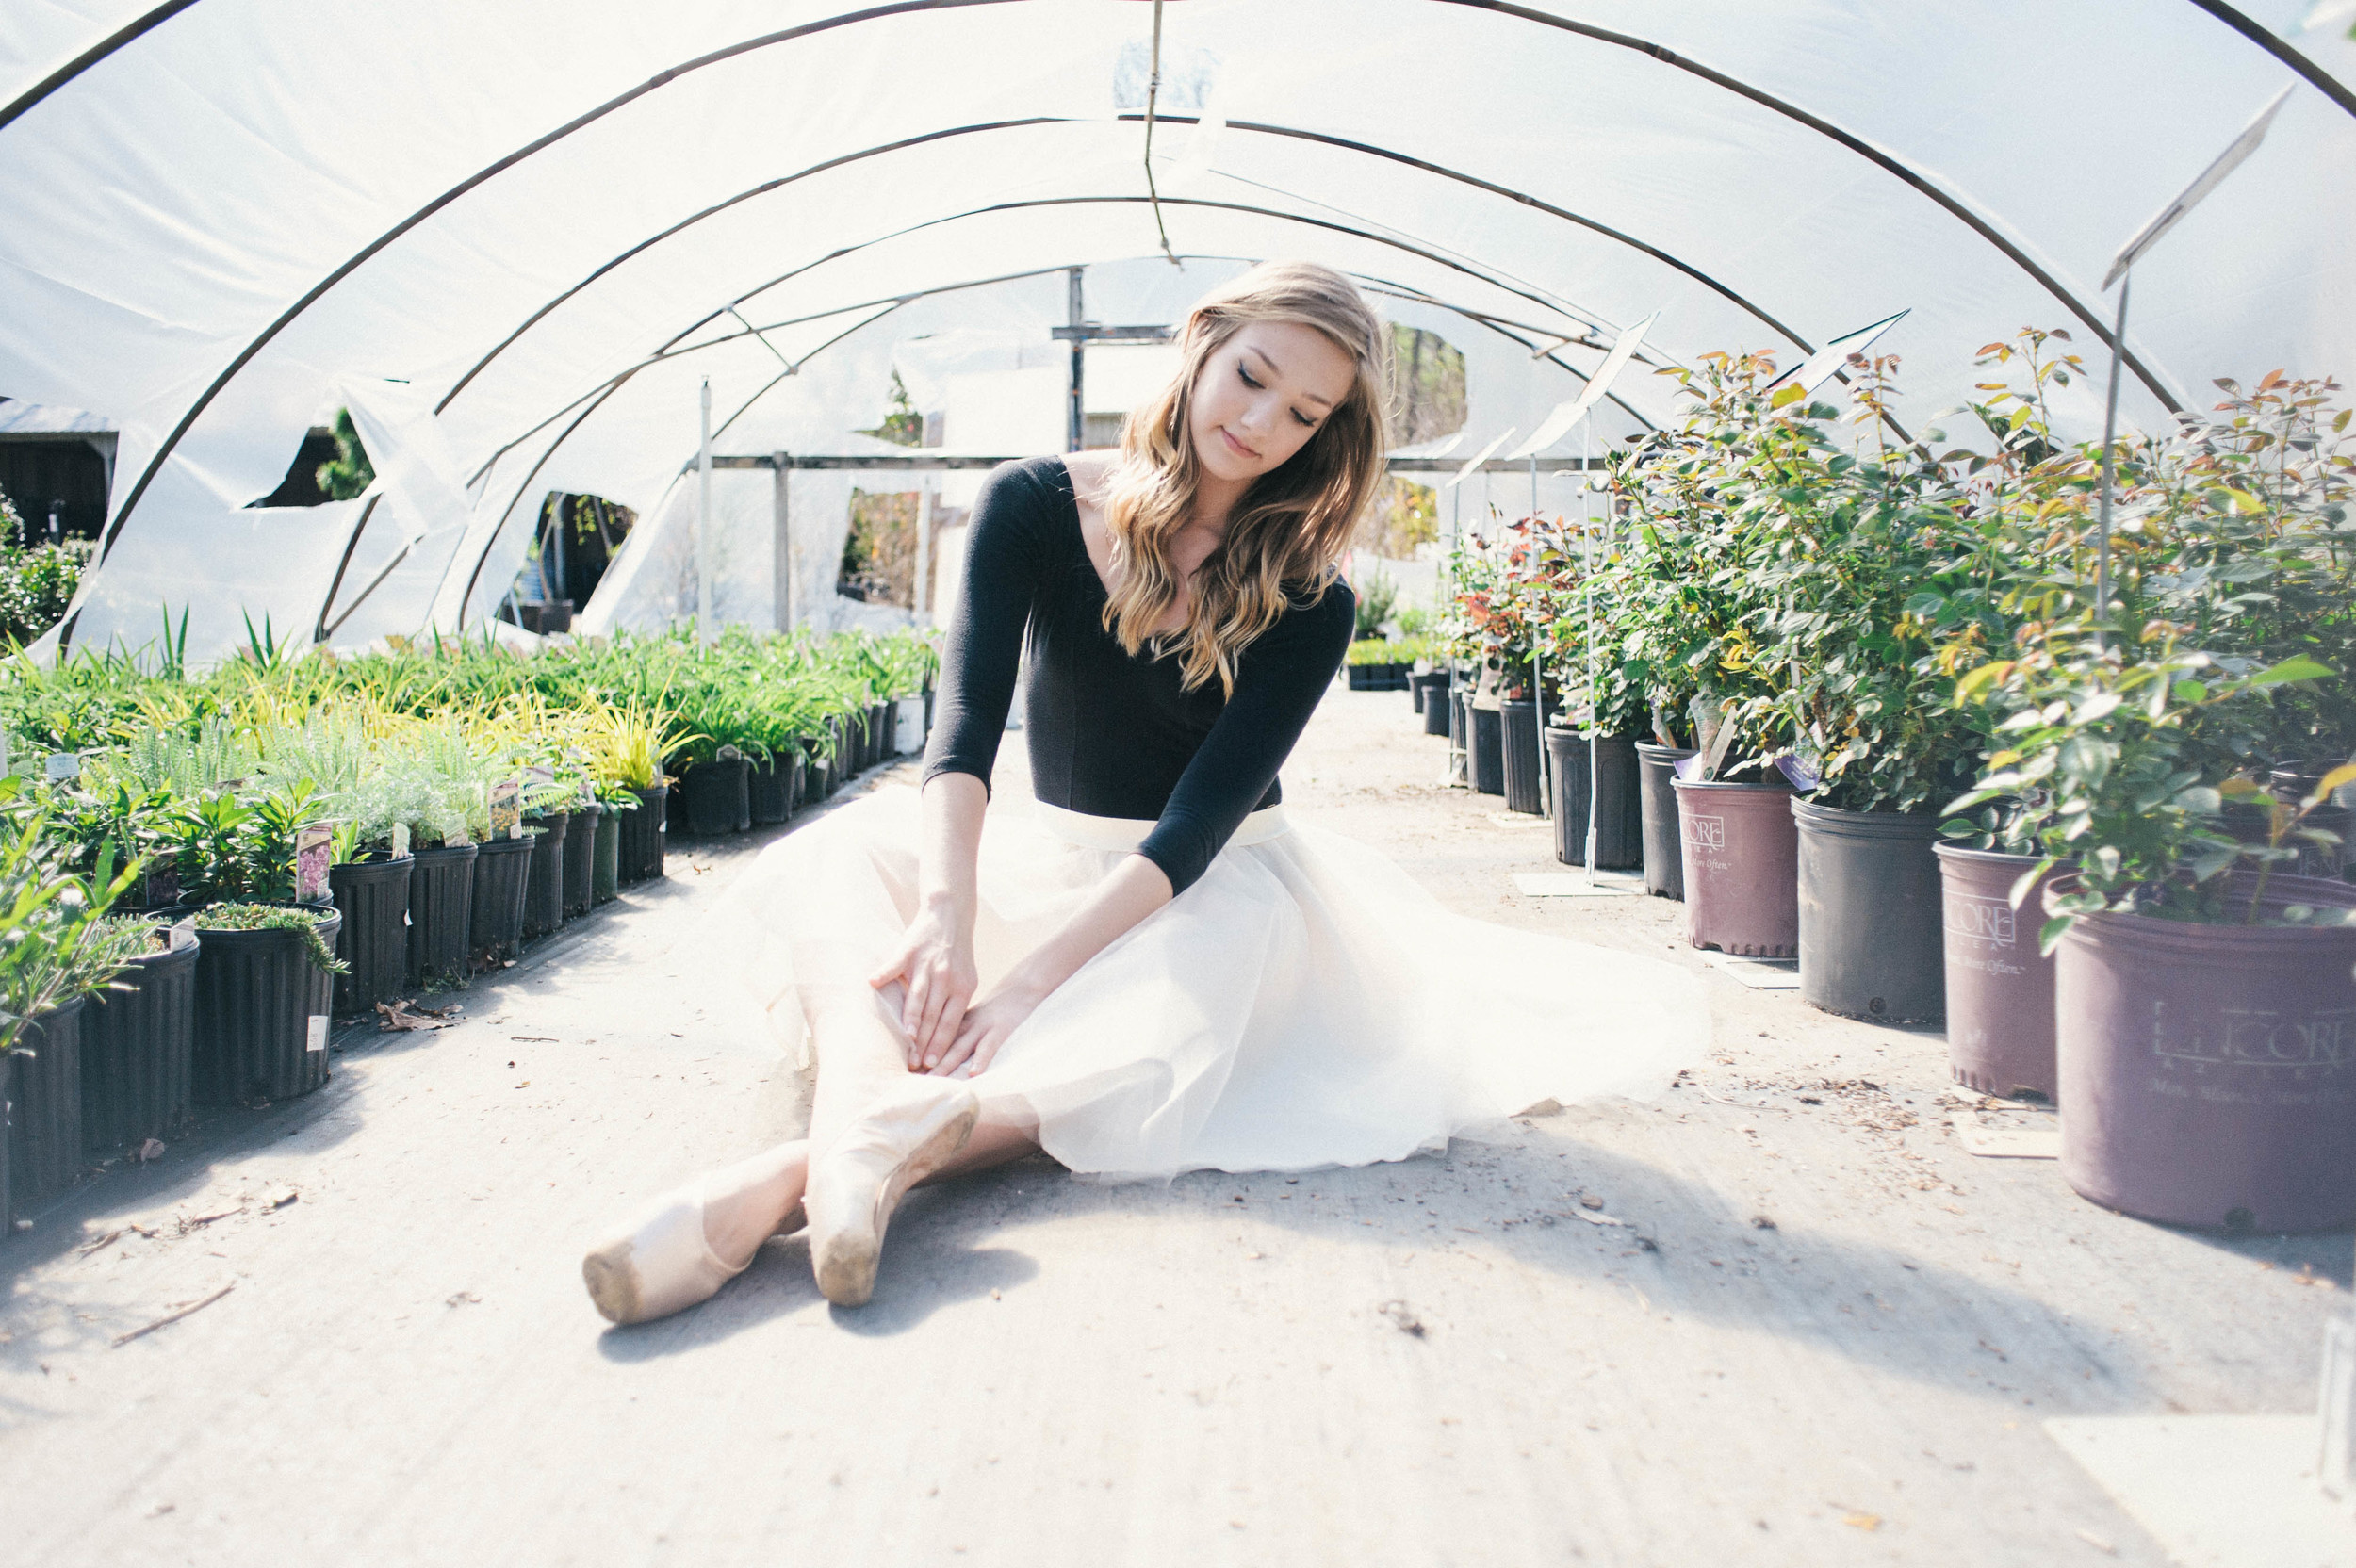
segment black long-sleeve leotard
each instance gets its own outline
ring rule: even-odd
[[[1278,772],[1334,675],[1352,636],[1355,598],[1338,580],[1314,603],[1296,601],[1240,655],[1232,696],[1215,681],[1183,692],[1178,657],[1129,656],[1102,623],[1106,594],[1087,551],[1069,470],[1059,457],[1006,465],[989,476],[971,513],[958,601],[948,634],[924,779],[957,771],[989,781],[1026,641],[1032,667],[1024,717],[1035,794],[1051,805],[1088,815],[1156,821],[1140,848],[1181,893],[1201,876],[1249,812],[1282,799]]]

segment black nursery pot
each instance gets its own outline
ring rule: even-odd
[[[1601,737],[1592,770],[1596,786],[1595,864],[1598,869],[1628,869],[1642,864],[1644,850],[1641,791],[1636,743],[1631,737]],[[1591,769],[1587,738],[1579,732],[1556,726],[1548,727],[1546,736],[1553,789],[1555,854],[1560,863],[1585,866]]]
[[[1433,736],[1448,736],[1451,733],[1450,718],[1453,706],[1452,678],[1448,671],[1434,671],[1425,678],[1424,697],[1422,707],[1424,734]]]
[[[1941,818],[1936,813],[1857,812],[1815,804],[1794,796],[1790,807],[1798,827],[1798,906],[1801,992],[1803,1000],[1827,1012],[1885,1022],[1942,1021],[1946,1012],[1941,879],[1934,849]]]
[[[199,930],[191,1073],[192,1099],[202,1105],[291,1098],[316,1090],[330,1078],[328,1031],[332,994],[331,975],[314,963],[300,932],[275,929]],[[330,906],[312,906],[321,939],[334,950],[342,917]]]
[[[80,1054],[80,1023],[86,1004],[79,998],[37,1017],[19,1036],[16,1058],[14,1129],[9,1154],[15,1203],[24,1208],[45,1202],[70,1189],[83,1168],[83,1118]]]
[[[1540,776],[1541,749],[1537,719],[1537,705],[1532,699],[1504,699],[1499,708],[1503,737],[1504,793],[1508,810],[1535,815],[1545,810]]]
[[[663,876],[667,828],[665,818],[667,785],[661,784],[634,792],[641,803],[639,808],[622,813],[618,855],[620,882],[631,883]]]
[[[1682,901],[1684,897],[1682,849],[1677,805],[1672,782],[1676,762],[1695,754],[1690,749],[1641,742],[1633,743],[1638,762],[1643,865],[1648,894]]]
[[[869,711],[873,749],[870,762],[877,766],[897,756],[895,704],[888,701],[872,705]]]
[[[493,969],[517,953],[521,943],[537,836],[515,839],[494,839],[481,845],[474,865],[474,879],[467,942],[471,962],[476,969]]]
[[[678,788],[684,798],[685,830],[698,837],[736,833],[750,824],[749,762],[741,756],[730,759],[696,762],[685,771]]]
[[[18,1063],[16,1053],[12,1050],[0,1055],[0,1244],[12,1233],[15,1215],[12,1176],[14,1136],[13,1126],[16,1098],[15,1082]]]
[[[412,877],[411,860],[407,858],[339,863],[330,868],[331,896],[343,918],[335,956],[351,966],[350,972],[333,977],[334,1011],[337,1014],[366,1013],[401,994],[407,977],[409,937],[407,917]]]
[[[597,820],[594,840],[592,884],[593,904],[601,905],[617,899],[620,877],[620,849],[623,818],[632,813],[623,809],[603,808]]]
[[[411,858],[408,899],[407,982],[411,986],[452,983],[464,978],[467,968],[477,844],[464,844],[418,851]]]
[[[594,803],[574,808],[567,828],[563,859],[564,918],[571,919],[587,913],[592,907],[597,841],[603,812],[601,807]]]
[[[1501,795],[1507,791],[1502,714],[1497,709],[1476,706],[1466,693],[1467,727],[1470,741],[1469,751],[1470,782],[1477,792]]]
[[[571,818],[568,812],[548,812],[534,824],[527,824],[527,831],[536,825],[541,830],[533,840],[523,921],[523,935],[528,938],[547,935],[560,928],[564,919],[564,844]]]
[[[190,1120],[190,1077],[196,969],[200,948],[191,925],[166,926],[172,946],[134,959],[112,988],[89,997],[79,1024],[84,1152],[101,1157],[137,1147],[149,1138],[168,1140],[181,1136]]]
[[[791,819],[801,769],[797,760],[789,755],[781,761],[775,758],[766,763],[750,768],[748,775],[750,825],[774,825]]]

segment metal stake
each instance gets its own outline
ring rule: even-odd
[[[708,641],[712,637],[710,555],[710,526],[712,504],[712,388],[709,377],[701,381],[700,404],[700,429],[698,457],[698,506],[695,537],[697,625],[699,638]]]
[[[2098,561],[2095,606],[2097,621],[2096,643],[2099,651],[2107,647],[2106,623],[2109,607],[2110,542],[2115,463],[2114,446],[2120,384],[2120,370],[2132,278],[2132,270],[2120,273],[2119,289],[2120,296],[2112,339],[2104,426],[2098,531]]]

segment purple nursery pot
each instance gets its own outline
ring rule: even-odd
[[[1795,792],[1787,786],[1747,782],[1698,781],[1673,778],[1679,819],[1683,885],[1691,945],[1743,956],[1791,958],[1798,953],[1797,829],[1790,806]]]
[[[2017,879],[2038,862],[2036,857],[1974,850],[1943,843],[1936,846],[1941,874],[1945,998],[1951,1070],[1954,1080],[1982,1093],[2015,1099],[2026,1092],[2051,1101],[2056,1097],[2053,960],[2038,954],[2037,934],[2043,920],[2041,893],[2056,872],[2041,877],[2016,911],[2008,898]]]
[[[2055,953],[2056,1035],[2063,1176],[2079,1194],[2105,1207],[2165,1223],[2241,1231],[2300,1232],[2339,1228],[2356,1220],[2356,928],[2212,924],[2109,913],[2079,917]],[[2291,905],[2356,908],[2356,888],[2335,880],[2278,875],[2267,880],[2263,908],[2276,915]],[[2240,872],[2229,883],[2229,902],[2246,906],[2258,878]],[[2047,898],[2073,887],[2074,878],[2056,877]]]

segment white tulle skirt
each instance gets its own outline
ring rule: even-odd
[[[1104,950],[1039,1005],[972,1083],[989,1111],[1034,1127],[1042,1149],[1074,1172],[1107,1179],[1167,1179],[1186,1170],[1288,1171],[1401,1159],[1525,1110],[1613,1096],[1651,1097],[1708,1047],[1708,1012],[1693,976],[1662,962],[1476,922],[1450,912],[1378,852],[1269,808],[1252,814],[1197,884]],[[790,1052],[807,1049],[798,987],[859,982],[888,956],[915,908],[919,820],[917,792],[889,787],[770,845],[729,891],[711,930],[732,934],[729,957]],[[985,987],[1058,926],[1153,824],[1084,816],[1033,802],[992,808],[980,843],[976,953]]]

